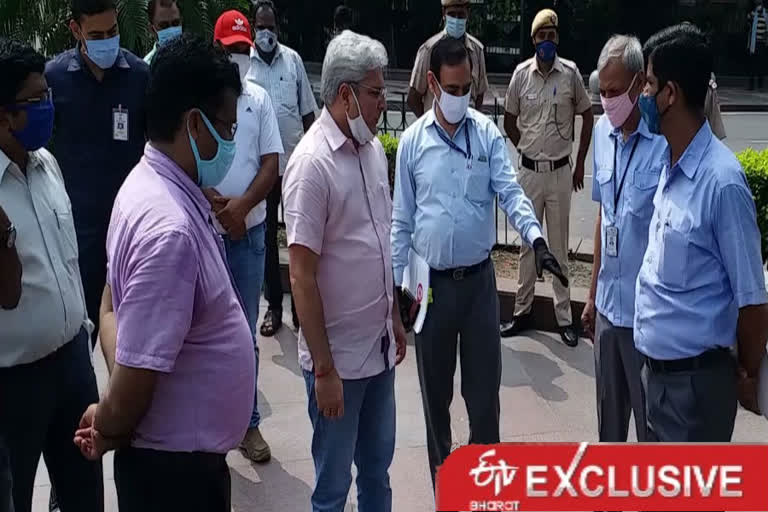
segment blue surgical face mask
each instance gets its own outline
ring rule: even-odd
[[[544,62],[550,62],[554,60],[557,52],[557,46],[554,41],[546,40],[536,44],[536,53],[539,59]]]
[[[167,42],[181,35],[182,33],[182,26],[172,26],[161,30],[157,32],[158,42],[157,40],[158,46],[162,46]]]
[[[655,95],[651,95],[641,94],[638,100],[638,106],[640,110],[642,119],[644,120],[647,125],[649,130],[652,134],[661,135],[661,118],[663,115],[659,111],[656,99],[658,95],[658,91]]]
[[[27,151],[35,151],[45,146],[51,138],[54,122],[54,106],[51,98],[40,102],[19,107],[13,110],[26,112],[27,122],[26,126],[23,130],[17,131],[13,131],[12,134]]]
[[[196,142],[189,131],[189,125],[187,125],[188,135],[197,166],[198,180],[198,185],[202,188],[210,188],[219,185],[227,174],[235,157],[236,145],[234,140],[230,141],[225,140],[220,136],[204,113],[200,110],[198,110],[207,128],[218,144],[218,148],[215,156],[210,160],[202,160],[200,156],[198,147]]]
[[[120,48],[120,38],[119,34],[111,38],[100,40],[86,40],[85,42],[87,55],[92,62],[101,69],[104,70],[111,68],[114,64],[118,56]]]
[[[451,37],[458,39],[464,36],[466,32],[467,19],[463,18],[457,18],[449,16],[446,16],[446,20],[445,27],[446,33]]]

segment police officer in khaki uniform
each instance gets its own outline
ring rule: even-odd
[[[427,84],[427,74],[429,70],[432,49],[443,37],[452,37],[456,39],[463,39],[469,54],[472,71],[472,83],[471,92],[472,104],[478,111],[482,108],[483,98],[489,87],[486,69],[483,44],[477,39],[466,32],[466,27],[469,16],[470,8],[470,0],[441,0],[444,23],[444,29],[427,40],[418,50],[412,73],[407,101],[409,108],[419,117],[426,111],[431,109],[434,97]]]
[[[533,21],[531,33],[537,54],[516,67],[506,95],[504,128],[521,156],[518,179],[526,194],[533,203],[537,218],[543,225],[545,217],[550,248],[568,277],[567,265],[571,192],[583,189],[584,164],[590,144],[593,125],[592,104],[584,87],[582,75],[574,62],[560,58],[557,54],[559,31],[557,14],[548,8],[539,12]],[[514,336],[531,327],[531,312],[537,275],[533,250],[522,243],[520,259],[519,282],[514,319],[511,324],[502,325],[502,337]],[[563,342],[569,346],[577,346],[579,334],[573,325],[569,289],[554,279],[555,311]],[[570,161],[575,117],[579,113],[583,119],[578,156],[573,171]]]

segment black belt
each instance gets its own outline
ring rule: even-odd
[[[730,349],[724,348],[720,348],[707,351],[697,356],[688,358],[673,360],[658,360],[648,357],[646,359],[651,370],[656,373],[667,373],[689,371],[713,366],[726,360],[731,357]]]
[[[491,262],[490,257],[479,263],[471,266],[463,267],[459,267],[451,269],[439,270],[431,269],[431,274],[442,277],[449,277],[456,281],[461,280],[468,276],[478,272],[483,269]]]
[[[567,165],[569,165],[570,161],[569,157],[564,157],[555,161],[536,161],[527,157],[522,154],[522,165],[526,168],[534,171],[535,172],[553,172]],[[547,164],[543,166],[539,164]]]

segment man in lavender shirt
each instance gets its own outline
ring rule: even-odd
[[[359,512],[390,512],[392,499],[388,471],[394,453],[395,432],[394,366],[405,357],[406,339],[394,292],[390,235],[392,207],[385,154],[374,134],[377,122],[387,103],[383,69],[387,64],[387,55],[382,43],[346,30],[329,44],[322,71],[321,90],[326,107],[294,151],[285,174],[283,192],[292,288],[300,322],[299,357],[304,373],[309,402],[308,409],[313,428],[312,451],[316,475],[315,487],[311,500],[313,512],[343,512],[351,481],[351,463],[356,464]]]
[[[154,57],[148,91],[147,145],[143,157],[125,181],[115,201],[107,239],[108,279],[116,323],[116,353],[108,389],[101,401],[87,408],[74,441],[87,458],[96,458],[115,447],[115,478],[120,512],[183,510],[230,512],[231,484],[225,454],[238,445],[248,426],[253,406],[255,371],[253,338],[227,266],[222,241],[212,224],[212,211],[200,188],[217,186],[229,169],[234,155],[237,103],[242,88],[238,70],[223,51],[189,33],[164,45]]]

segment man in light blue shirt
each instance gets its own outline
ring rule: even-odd
[[[472,79],[469,56],[463,42],[445,37],[432,50],[428,83],[436,99],[432,109],[404,132],[398,150],[392,229],[392,248],[395,285],[401,287],[411,248],[429,264],[432,300],[421,332],[416,335],[417,362],[427,429],[429,459],[433,480],[437,468],[449,454],[452,445],[449,406],[452,400],[458,336],[461,340],[462,395],[467,405],[471,434],[469,443],[491,444],[499,442],[499,390],[501,374],[499,308],[495,276],[490,254],[495,240],[494,199],[498,193],[501,205],[524,240],[535,248],[539,276],[545,268],[567,283],[558,263],[548,250],[530,202],[517,182],[502,134],[492,121],[473,109],[468,109]]]
[[[594,341],[596,392],[599,438],[601,442],[627,442],[630,414],[634,412],[637,441],[646,440],[645,398],[640,376],[644,358],[634,347],[633,332],[636,280],[648,242],[648,231],[653,208],[653,198],[658,182],[667,145],[664,137],[651,134],[641,117],[637,102],[645,83],[644,62],[641,44],[637,38],[623,35],[611,37],[603,48],[598,61],[600,93],[605,114],[596,123],[593,140],[594,162],[593,199],[600,204],[595,229],[594,261],[592,283],[588,300],[582,316],[582,323],[586,332]]]
[[[634,337],[636,348],[648,358],[645,370],[649,437],[662,442],[729,442],[732,435],[738,402],[757,413],[757,378],[768,335],[768,309],[755,207],[744,173],[733,153],[715,137],[704,115],[704,105],[712,64],[712,54],[704,35],[692,25],[677,25],[654,35],[646,44],[648,82],[640,101],[641,112],[651,132],[662,133],[670,146],[654,200],[655,209],[650,223],[648,247],[637,280]],[[738,348],[738,360],[733,356],[732,349]]]

